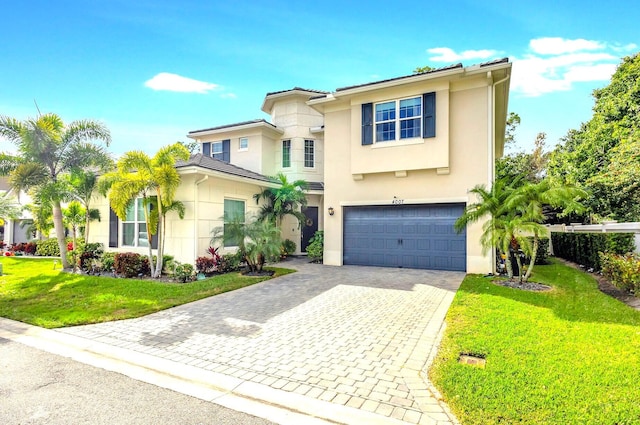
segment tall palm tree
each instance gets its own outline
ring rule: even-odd
[[[175,161],[180,160],[187,160],[190,156],[188,150],[179,142],[162,148],[152,157],[140,151],[130,151],[125,153],[118,162],[116,171],[105,174],[99,181],[100,191],[104,194],[108,194],[111,207],[119,218],[125,220],[127,211],[136,198],[142,198],[143,209],[147,232],[149,236],[159,234],[156,265],[154,268],[152,246],[148,244],[150,266],[152,277],[159,277],[162,271],[164,247],[164,217],[168,208],[174,201],[175,193],[180,183],[180,176],[175,168]],[[151,209],[152,203],[158,208]]]
[[[67,207],[68,208],[63,208],[63,218],[65,223],[71,231],[72,234],[73,244],[74,251],[77,247],[77,237],[80,227],[85,221],[85,210],[83,206],[77,201],[71,201]]]
[[[46,198],[52,205],[53,219],[63,267],[68,269],[69,265],[66,255],[66,246],[61,203],[66,197],[65,185],[61,185],[60,176],[76,168],[102,165],[110,160],[103,146],[93,143],[94,140],[102,141],[107,147],[111,140],[109,130],[101,123],[91,120],[78,120],[66,125],[58,115],[51,113],[39,115],[36,119],[29,119],[22,121],[6,116],[0,116],[0,135],[15,143],[17,150],[17,156],[3,155],[0,159],[0,173],[10,175],[15,184],[23,189],[37,188],[42,189],[48,194]]]
[[[280,185],[274,188],[266,188],[260,193],[254,195],[254,198],[258,204],[262,198],[267,202],[261,208],[258,214],[258,220],[268,220],[280,227],[284,217],[288,215],[294,216],[298,221],[299,225],[306,220],[305,215],[300,211],[300,207],[307,206],[307,201],[305,192],[308,188],[308,183],[303,180],[296,180],[290,183],[284,173],[279,173],[272,179]]]

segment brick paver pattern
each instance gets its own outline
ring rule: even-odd
[[[442,312],[446,310],[465,274],[453,272],[346,266],[334,267],[311,264],[299,258],[280,265],[299,269],[297,273],[136,319],[67,328],[60,331],[269,386],[273,388],[355,408],[411,423],[429,424],[448,423],[454,420],[430,390],[424,368],[442,323]]]

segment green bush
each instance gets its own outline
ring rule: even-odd
[[[552,235],[552,242],[554,250],[554,254],[557,256],[595,270],[601,270],[601,259],[599,255],[600,252],[623,254],[633,251],[634,247],[633,234],[593,233],[554,233]]]
[[[640,295],[640,256],[633,254],[624,254],[624,255],[608,253],[600,253],[603,274],[612,284],[618,288],[626,291],[633,292],[637,295]]]
[[[310,240],[310,244],[307,247],[307,252],[308,258],[315,262],[322,262],[323,257],[323,253],[324,247],[323,248],[324,238],[323,231],[317,231],[314,235]]]
[[[104,252],[100,258],[100,261],[102,265],[102,270],[108,272],[112,271],[114,268],[115,261],[115,257],[116,253],[114,252]]]
[[[49,239],[37,241],[36,255],[43,256],[60,256],[60,253],[57,240],[56,238],[49,238]]]
[[[79,257],[79,263],[80,269],[86,272],[91,270],[93,265],[94,261],[100,258],[104,251],[103,244],[99,243],[89,243],[85,245],[81,245],[76,249],[80,252]]]
[[[194,266],[190,264],[178,264],[175,268],[174,274],[174,278],[179,282],[185,283],[193,280],[194,276]]]
[[[282,246],[282,250],[285,255],[286,256],[290,255],[294,253],[295,253],[297,247],[296,243],[291,240],[287,239],[283,241]]]
[[[218,271],[222,273],[226,273],[231,272],[238,271],[242,262],[242,253],[239,251],[233,254],[225,254],[221,256],[220,262],[218,266]]]
[[[114,268],[117,275],[129,278],[149,275],[150,273],[148,257],[135,253],[129,253],[116,253],[114,260]]]

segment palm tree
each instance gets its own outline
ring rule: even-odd
[[[299,225],[306,220],[305,215],[300,211],[300,207],[306,206],[307,202],[305,192],[308,188],[308,183],[303,180],[297,180],[293,182],[289,182],[285,174],[279,172],[273,179],[274,182],[279,183],[279,186],[275,188],[266,188],[260,193],[254,195],[254,198],[258,204],[262,198],[267,202],[262,206],[258,216],[258,220],[268,220],[280,227],[281,226],[283,218],[288,215],[294,216],[298,221]]]
[[[89,232],[89,226],[90,222],[96,220],[100,221],[101,218],[99,209],[91,208],[91,202],[97,187],[98,177],[96,173],[90,170],[78,169],[72,171],[67,180],[69,185],[70,196],[79,202],[84,208],[85,213],[84,222],[84,242],[88,244]]]
[[[148,243],[150,268],[152,277],[159,277],[162,271],[164,247],[164,217],[168,208],[174,201],[175,193],[180,183],[180,176],[175,168],[175,161],[180,160],[185,160],[189,158],[189,152],[181,143],[174,143],[159,150],[152,158],[140,151],[130,151],[125,153],[118,162],[116,171],[105,174],[99,182],[100,190],[103,194],[108,193],[111,207],[119,218],[125,220],[127,211],[136,198],[142,198],[142,202],[146,227],[149,236],[160,233],[157,255],[157,262],[155,268],[153,262],[153,251],[150,243]],[[151,209],[152,204],[158,208]]]
[[[63,208],[64,221],[70,230],[71,230],[73,242],[73,249],[75,250],[77,247],[77,236],[80,226],[85,223],[86,212],[82,205],[77,201],[71,201],[67,207],[68,208]]]
[[[506,256],[506,267],[509,278],[513,278],[513,270],[509,253],[509,249],[515,233],[512,224],[514,218],[506,207],[506,201],[514,189],[503,180],[497,179],[488,191],[484,185],[478,185],[469,191],[477,196],[478,201],[467,206],[462,216],[455,222],[454,227],[456,231],[461,232],[471,223],[486,219],[483,225],[483,233],[481,237],[481,244],[484,255],[490,250],[498,249],[499,254]]]
[[[506,203],[507,208],[514,210],[526,221],[537,224],[539,226],[530,226],[529,232],[533,234],[533,244],[529,253],[530,263],[524,278],[525,283],[530,278],[536,259],[540,236],[546,234],[546,230],[540,224],[545,222],[548,217],[549,207],[562,209],[561,215],[584,212],[585,208],[578,200],[587,196],[585,191],[574,186],[553,184],[548,179],[544,179],[538,183],[524,185],[513,192]]]
[[[0,159],[0,173],[9,174],[14,184],[22,189],[41,188],[47,193],[46,199],[52,204],[53,219],[63,267],[68,269],[69,265],[66,255],[66,247],[61,202],[65,199],[66,191],[60,181],[60,176],[76,168],[105,164],[111,159],[102,146],[92,143],[93,140],[103,141],[107,147],[111,140],[109,130],[100,123],[90,120],[79,120],[66,125],[58,115],[50,113],[23,121],[0,115],[0,135],[15,143],[17,150],[17,156],[3,155]]]

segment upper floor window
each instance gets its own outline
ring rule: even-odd
[[[315,148],[314,144],[314,140],[305,140],[304,143],[305,143],[304,148],[304,166],[308,168],[313,168],[314,166]]]
[[[204,156],[209,156],[226,162],[230,162],[230,140],[226,138],[226,140],[214,142],[206,142],[202,144],[202,152]]]
[[[283,168],[287,168],[291,166],[291,140],[285,140],[283,141],[282,142],[282,166]]]
[[[375,104],[367,103],[361,105],[362,117],[361,145],[370,145],[374,143],[414,138],[431,138],[436,137],[436,92],[430,92],[415,97],[388,101]]]
[[[375,142],[381,142],[420,137],[422,112],[421,97],[398,100],[381,103],[375,105]]]
[[[239,140],[239,150],[248,150],[248,138],[246,137],[241,137]]]

